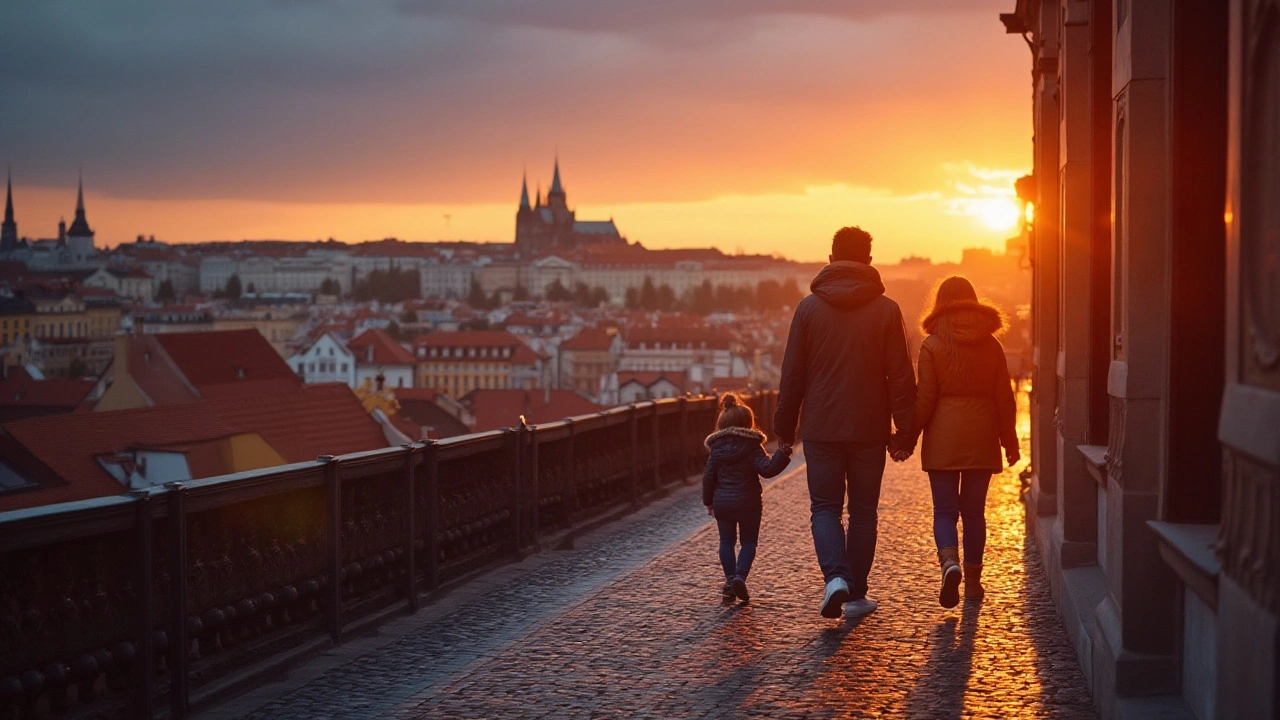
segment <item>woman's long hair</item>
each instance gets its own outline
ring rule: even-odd
[[[963,347],[987,335],[996,336],[1002,333],[1007,325],[1006,317],[996,306],[980,300],[972,284],[963,276],[952,276],[943,280],[932,294],[932,301],[921,319],[921,328],[925,334],[937,336],[949,373],[961,378],[967,378],[970,372],[971,354]]]

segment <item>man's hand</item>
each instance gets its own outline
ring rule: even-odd
[[[1009,467],[1016,465],[1021,459],[1020,451],[1016,448],[1009,448],[1006,452],[1007,463]]]
[[[908,450],[893,450],[890,453],[890,458],[896,462],[902,462],[910,458],[913,453]]]

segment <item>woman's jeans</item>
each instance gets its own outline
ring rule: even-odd
[[[719,533],[719,556],[726,579],[739,578],[745,580],[749,573],[756,554],[761,520],[761,509],[754,509],[741,512],[729,511],[716,511],[715,517]],[[741,549],[735,560],[735,548],[739,533],[741,537]]]
[[[934,511],[934,535],[937,548],[958,547],[957,519],[963,518],[964,535],[963,560],[965,564],[981,564],[986,541],[985,500],[992,473],[988,471],[966,470],[962,471],[929,471]]]

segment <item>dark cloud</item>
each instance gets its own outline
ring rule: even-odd
[[[81,165],[102,192],[136,197],[208,197],[411,202],[491,200],[495,177],[505,183],[523,160],[545,163],[557,142],[579,156],[593,156],[600,171],[640,174],[661,172],[641,165],[698,159],[712,172],[769,165],[764,156],[785,151],[787,137],[835,97],[895,98],[906,92],[894,74],[916,61],[912,57],[876,58],[840,39],[860,24],[940,13],[992,13],[1003,4],[994,0],[550,0],[432,0],[205,0],[5,0],[0,5],[0,155],[27,184],[65,185]],[[725,129],[745,117],[766,118],[745,129]],[[725,190],[750,190],[746,180]]]

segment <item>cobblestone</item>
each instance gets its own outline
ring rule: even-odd
[[[878,612],[858,620],[825,620],[817,613],[821,582],[808,529],[807,493],[802,470],[788,473],[767,490],[759,553],[750,581],[751,603],[722,605],[715,533],[692,492],[684,503],[603,536],[599,544],[543,564],[514,585],[496,589],[387,646],[334,669],[255,710],[253,718],[635,718],[727,717],[1094,718],[1083,677],[1054,608],[1031,540],[1026,536],[1016,477],[1010,473],[993,479],[988,515],[986,601],[945,610],[937,606],[928,481],[914,460],[887,469],[881,504],[879,545],[869,596],[881,603]]]

